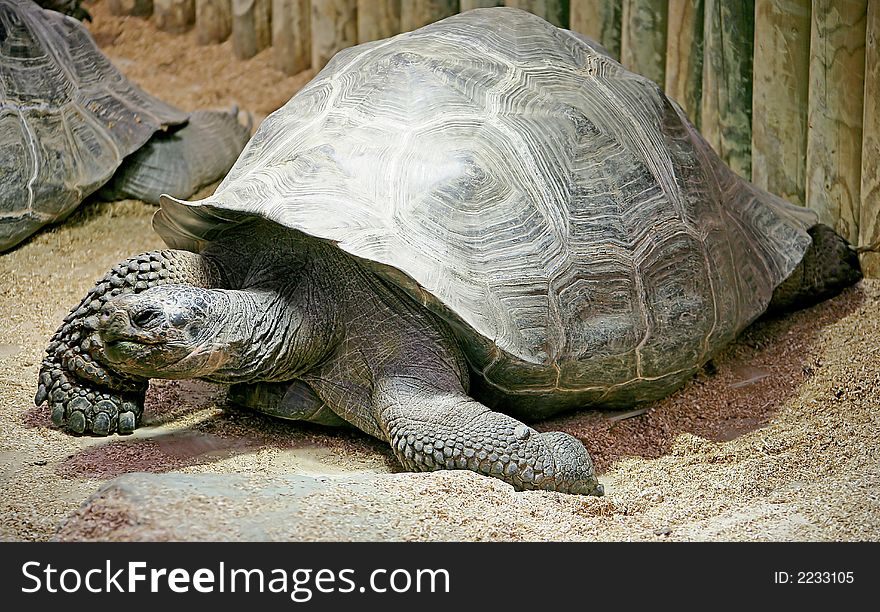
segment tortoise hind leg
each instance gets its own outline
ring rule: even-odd
[[[268,382],[235,384],[230,386],[227,397],[230,402],[271,416],[288,420],[301,420],[329,426],[341,426],[350,427],[349,423],[337,415],[319,398],[308,384],[298,379],[288,382]]]
[[[116,373],[103,364],[103,344],[97,332],[97,326],[104,304],[110,297],[126,293],[136,293],[160,284],[188,284],[205,287],[220,286],[220,276],[213,264],[199,255],[184,251],[164,250],[145,253],[118,264],[89,291],[77,308],[70,312],[52,338],[41,365],[35,402],[37,406],[48,401],[54,424],[79,434],[89,432],[98,435],[107,435],[114,432],[131,433],[140,421],[148,379]]]
[[[800,263],[789,276],[775,290],[767,312],[772,313],[795,310],[809,306],[836,295],[845,288],[859,281],[862,277],[857,251],[827,225],[817,224],[808,230],[813,241]]]

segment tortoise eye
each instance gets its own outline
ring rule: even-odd
[[[157,309],[152,307],[148,307],[133,314],[131,318],[132,324],[139,327],[144,327],[149,325],[155,321],[162,313]]]

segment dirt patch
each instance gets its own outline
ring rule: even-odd
[[[393,538],[430,539],[447,535],[460,539],[751,540],[880,540],[880,346],[880,281],[864,281],[835,299],[787,317],[758,321],[682,390],[665,400],[627,413],[583,412],[537,424],[540,430],[564,430],[582,439],[595,458],[608,495],[598,501],[542,492],[513,493],[501,482],[440,474],[385,479],[386,493],[403,504],[412,499],[427,500],[420,515],[395,522]],[[75,437],[52,428],[47,410],[32,407],[42,349],[64,316],[98,278],[118,260],[163,246],[148,224],[154,209],[140,202],[86,203],[62,226],[47,229],[0,258],[0,510],[0,538],[10,540],[50,540],[60,522],[111,477],[131,471],[264,475],[382,473],[398,471],[387,446],[361,433],[280,421],[227,406],[223,389],[198,383],[159,382],[150,386],[144,427],[129,437]],[[152,93],[188,110],[238,105],[263,116],[287,100],[311,75],[287,77],[272,68],[269,50],[243,63],[234,59],[230,43],[200,48],[193,33],[177,37],[156,31],[149,20],[111,17],[102,2],[90,5],[96,38],[122,71]],[[101,519],[124,529],[132,517],[108,507]],[[346,531],[337,526],[322,534],[312,530],[311,539],[346,539]],[[456,523],[453,531],[432,528],[443,521]]]

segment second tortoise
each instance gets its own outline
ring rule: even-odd
[[[86,28],[77,19],[40,7],[30,0],[0,0],[0,252],[13,247],[42,227],[63,220],[88,196],[111,180],[103,196],[112,198],[133,197],[157,204],[162,193],[189,198],[199,187],[218,180],[228,171],[250,136],[250,127],[239,122],[236,111],[198,111],[190,115],[147,94],[124,77],[100,51]]]

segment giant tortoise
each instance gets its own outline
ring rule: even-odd
[[[388,443],[407,470],[468,469],[503,479],[517,488],[602,494],[583,443],[565,433],[540,433],[522,422],[588,406],[618,408],[667,396],[767,308],[788,308],[829,297],[861,277],[855,251],[809,211],[756,188],[726,168],[673,102],[650,80],[627,71],[593,42],[517,9],[496,8],[467,12],[399,36],[342,51],[289,103],[266,119],[213,196],[193,203],[164,197],[153,225],[171,249],[138,255],[111,270],[68,317],[48,346],[35,402],[49,401],[54,422],[78,433],[130,433],[139,422],[148,378],[196,378],[230,384],[229,400],[272,415],[329,424],[348,423]]]
[[[111,180],[105,198],[134,197],[155,203],[163,192],[189,198],[198,188],[220,178],[228,171],[250,136],[250,127],[239,123],[236,111],[199,111],[190,115],[151,96],[124,78],[98,49],[88,31],[77,19],[40,7],[31,0],[0,0],[0,252],[11,248],[47,224],[65,219],[86,197]],[[79,3],[66,3],[76,9]]]

